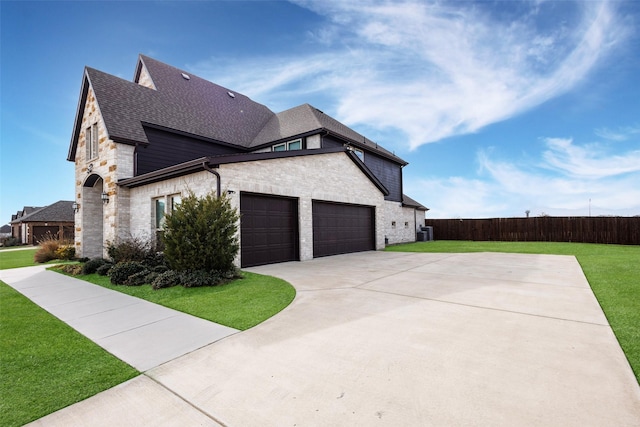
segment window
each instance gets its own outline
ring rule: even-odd
[[[155,221],[155,226],[156,230],[160,230],[164,228],[165,220],[165,201],[164,197],[162,198],[155,199],[154,203]]]
[[[176,210],[177,206],[179,206],[181,202],[181,195],[173,195],[169,197],[170,207],[170,211],[173,212]]]
[[[98,157],[98,127],[96,123],[86,129],[85,137],[86,151],[86,159],[90,160]]]
[[[364,162],[364,151],[360,149],[356,148],[353,148],[353,152]]]
[[[165,197],[154,199],[153,203],[155,220],[154,222],[155,228],[155,248],[158,252],[163,250],[163,237],[165,221]]]
[[[285,151],[302,150],[302,139],[295,139],[297,140],[290,141],[272,146],[272,151],[274,152]]]

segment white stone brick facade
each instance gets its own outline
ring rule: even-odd
[[[76,154],[76,199],[81,206],[75,218],[76,251],[79,256],[95,257],[106,256],[107,243],[131,237],[152,238],[155,232],[154,215],[154,199],[178,194],[185,196],[190,189],[199,197],[216,189],[216,176],[205,171],[131,189],[120,187],[116,184],[118,180],[134,176],[134,146],[116,143],[108,138],[93,92],[89,87]],[[312,200],[318,200],[374,206],[376,219],[376,249],[383,249],[384,245],[415,241],[417,228],[423,223],[422,211],[404,207],[398,202],[384,201],[384,196],[345,154],[335,153],[228,164],[222,164],[218,170],[223,190],[233,190],[231,197],[233,206],[239,209],[240,192],[248,192],[298,198],[300,260],[313,258]],[[99,135],[98,154],[94,159],[87,159],[85,129],[96,123]],[[101,201],[102,191],[107,193],[110,201],[106,204]],[[87,180],[96,182],[91,186],[87,184]]]
[[[75,196],[80,208],[75,217],[75,243],[78,256],[96,257],[105,256],[105,242],[112,241],[124,236],[128,227],[128,190],[117,186],[117,180],[133,176],[134,146],[116,143],[109,139],[92,89],[89,87],[83,113],[81,127],[75,160]],[[92,159],[87,159],[86,130],[94,124],[98,127],[98,154]],[[103,191],[109,196],[109,203],[103,203],[100,198]],[[87,184],[95,181],[92,187]]]
[[[376,217],[376,249],[383,249],[385,245],[385,204],[383,194],[359,169],[343,152],[229,164],[222,164],[217,171],[221,178],[222,191],[234,191],[230,196],[233,207],[240,209],[240,192],[247,192],[298,198],[300,260],[313,259],[312,200],[320,200],[374,206]],[[176,194],[185,195],[190,189],[199,197],[215,190],[217,177],[206,171],[134,188],[130,190],[131,209],[130,224],[131,235],[143,237],[152,235],[155,231],[154,216],[154,200],[159,197],[166,197]],[[239,255],[236,264],[240,265]]]
[[[396,244],[416,241],[416,233],[424,223],[424,212],[410,207],[403,207],[400,202],[385,201],[385,217],[386,221],[384,225],[388,244]]]

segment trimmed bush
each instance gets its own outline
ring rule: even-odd
[[[164,268],[164,270],[158,272],[163,272],[168,270],[164,254],[161,252],[156,252],[150,251],[145,257],[142,262],[150,269],[154,271],[156,267],[160,268]]]
[[[110,272],[110,271],[113,266],[114,265],[108,262],[105,262],[104,264],[97,268],[95,272],[99,275],[102,276],[107,276]]]
[[[170,270],[160,274],[152,283],[152,288],[157,290],[158,289],[171,287],[179,285],[181,279],[180,274],[172,270]]]
[[[15,237],[7,237],[0,240],[1,246],[6,247],[20,246],[22,244],[21,240]]]
[[[152,271],[148,273],[145,278],[145,284],[152,284],[157,277],[160,276],[160,273],[154,272]]]
[[[82,264],[64,264],[66,265],[61,265],[56,267],[58,270],[62,272],[70,275],[75,276],[82,274],[83,274],[83,268]]]
[[[234,266],[233,262],[239,249],[237,236],[239,216],[236,209],[232,208],[228,197],[224,194],[217,198],[213,192],[202,198],[198,198],[191,192],[182,201],[171,214],[166,216],[165,231],[163,237],[165,248],[164,253],[169,267],[177,271],[192,270],[203,270],[207,272],[226,271],[231,270]]]
[[[190,270],[181,272],[181,278],[180,282],[183,287],[187,288],[191,287],[214,286],[221,282],[221,277],[218,273],[207,272],[203,270]]]
[[[131,275],[125,280],[124,285],[129,286],[140,286],[150,282],[146,281],[149,274],[149,270],[145,269],[143,270]]]
[[[133,275],[142,271],[146,271],[146,267],[142,263],[135,261],[129,261],[117,264],[112,267],[109,274],[111,283],[121,285],[125,284],[128,278]]]
[[[72,260],[75,256],[75,249],[73,246],[69,245],[65,245],[58,247],[55,252],[56,258],[56,259],[67,260]]]
[[[82,274],[91,274],[96,273],[97,269],[103,265],[107,263],[107,261],[101,258],[95,258],[90,260],[83,264]]]

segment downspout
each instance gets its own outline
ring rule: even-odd
[[[219,174],[219,173],[209,166],[207,161],[203,161],[203,168],[207,171],[211,173],[216,176],[217,180],[216,191],[217,197],[220,198],[221,196],[221,178]]]

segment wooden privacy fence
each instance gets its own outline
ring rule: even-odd
[[[433,236],[435,240],[465,240],[488,241],[539,241],[601,243],[608,244],[640,245],[640,217],[532,217],[528,218],[457,219],[425,219],[425,226],[433,226]]]

